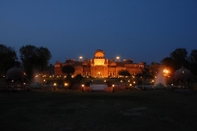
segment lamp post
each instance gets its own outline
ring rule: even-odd
[[[52,85],[54,86],[54,90],[56,90],[56,88],[57,84],[55,83]]]
[[[118,55],[116,58],[116,61],[120,61],[120,57]]]
[[[83,61],[83,56],[79,56],[79,61]]]
[[[85,92],[85,88],[84,90],[85,86],[83,83],[81,86],[82,92]]]
[[[65,90],[69,89],[68,88],[69,83],[68,85],[68,83],[64,83]]]

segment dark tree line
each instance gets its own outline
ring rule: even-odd
[[[20,53],[20,58],[22,62],[21,64],[25,71],[29,79],[30,78],[32,77],[34,72],[36,73],[41,72],[46,68],[49,63],[49,61],[51,58],[51,54],[49,50],[47,48],[43,47],[38,47],[31,45],[25,45],[27,46],[23,46],[19,49]],[[0,44],[0,71],[1,75],[6,73],[8,69],[9,69],[17,65],[18,66],[20,66],[20,62],[18,62],[18,59],[16,53],[13,48],[7,46],[2,44]]]
[[[33,45],[25,45],[27,46],[22,46],[19,51],[20,53],[21,64],[25,71],[28,77],[31,78],[34,72],[36,73],[41,72],[43,72],[49,63],[49,61],[51,58],[51,53],[47,48],[43,47],[37,47]],[[167,57],[166,57],[161,60],[161,64],[168,68],[173,72],[183,66],[189,69],[196,77],[197,75],[197,49],[193,49],[189,55],[188,54],[187,50],[184,48],[177,48]],[[16,65],[20,65],[20,61],[19,63],[18,60],[16,53],[14,49],[8,46],[1,44],[0,45],[0,71],[1,75],[6,73],[8,69]],[[151,63],[149,71],[151,71],[150,72],[152,76],[156,72],[158,67],[156,63]],[[129,72],[124,70],[118,73],[121,75],[125,76],[129,76],[131,75],[127,73]],[[66,68],[62,70],[64,73],[69,74],[66,70],[70,68]],[[148,71],[144,71],[146,72],[142,72],[142,74],[147,74]],[[72,74],[73,70],[69,73]]]
[[[46,68],[48,64],[51,57],[51,53],[50,52],[47,48],[43,47],[38,47],[31,45],[25,45],[27,46],[22,46],[20,49],[20,58],[23,64],[24,68],[26,72],[29,76],[30,79],[34,74],[35,73],[43,72],[44,70],[44,68]]]
[[[182,67],[182,66],[189,69],[193,74],[194,75],[196,76],[197,74],[197,49],[193,49],[189,55],[188,54],[187,50],[184,48],[178,48],[174,50],[170,55],[171,56],[166,57],[163,59],[162,59],[161,63],[172,70],[172,72],[173,72]]]
[[[7,70],[14,66],[15,66],[15,62],[17,58],[16,52],[15,52],[13,48],[7,46],[2,44],[0,44],[0,73],[1,75],[6,73]]]
[[[128,70],[121,70],[117,73],[120,75],[126,77],[127,76],[131,76],[131,75]]]

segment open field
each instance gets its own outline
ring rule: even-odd
[[[116,131],[124,130],[125,131],[138,130],[164,131],[168,130],[175,131],[196,131],[197,129],[196,123],[197,119],[197,96],[196,92],[188,93],[182,93],[169,90],[160,90],[140,91],[134,90],[128,91],[118,91],[114,93],[96,92],[91,92],[83,93],[80,91],[66,90],[68,91],[45,91],[41,90],[8,92],[0,92],[0,131],[8,131],[12,130],[19,131],[25,130],[26,131],[44,131],[42,130],[51,131],[85,131],[89,130],[94,131],[107,131],[111,130]]]

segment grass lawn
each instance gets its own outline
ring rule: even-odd
[[[0,130],[3,131],[122,131],[149,131],[197,131],[196,121],[197,122],[197,92],[189,93],[180,93],[167,90],[159,90],[139,91],[134,89],[130,91],[118,91],[114,93],[96,92],[90,92],[84,93],[75,90],[59,91],[50,91],[36,90],[32,91],[0,92]]]

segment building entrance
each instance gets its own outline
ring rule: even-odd
[[[98,72],[97,75],[98,78],[101,78],[102,77],[102,73],[100,72]]]

